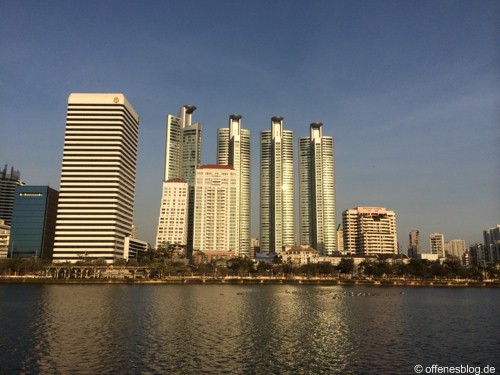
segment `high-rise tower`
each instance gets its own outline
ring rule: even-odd
[[[11,225],[12,216],[14,204],[16,187],[19,186],[23,186],[24,182],[20,178],[20,172],[12,168],[9,174],[6,164],[5,167],[0,173],[0,219],[3,219],[6,225]]]
[[[68,101],[68,108],[59,200],[53,258],[57,261],[67,261],[76,262],[84,257],[105,259],[109,263],[123,257],[125,237],[130,235],[133,219],[139,120],[139,116],[123,94],[70,94]]]
[[[186,105],[181,107],[178,115],[174,116],[170,114],[167,116],[165,164],[163,192],[167,191],[165,183],[170,180],[175,179],[182,179],[187,182],[189,193],[188,216],[188,223],[187,244],[180,245],[187,245],[188,249],[192,249],[193,224],[194,206],[194,190],[196,170],[199,167],[201,159],[201,124],[198,123],[192,124],[192,115],[196,108],[194,105]],[[157,233],[165,232],[167,228],[162,224],[170,222],[168,218],[162,217],[162,212],[161,210]],[[162,202],[168,197],[162,196]],[[161,240],[157,237],[157,242]]]
[[[316,122],[310,125],[310,137],[299,137],[299,173],[300,209],[300,238],[302,244],[309,244],[321,254],[328,255],[337,250],[336,223],[335,185],[334,172],[334,158],[333,137],[322,135],[323,124]]]
[[[236,252],[238,256],[251,257],[250,246],[250,153],[250,144],[251,134],[249,130],[241,129],[241,115],[234,114],[229,117],[229,128],[218,128],[217,149],[217,164],[232,166],[236,173],[237,177],[237,193],[236,216],[237,220],[236,225],[236,234],[239,239],[239,244]]]
[[[262,253],[280,253],[286,245],[295,245],[294,210],[294,150],[293,131],[283,130],[283,116],[274,116],[271,121],[271,130],[261,132],[260,156],[261,160],[260,189],[260,244]]]

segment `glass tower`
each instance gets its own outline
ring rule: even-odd
[[[58,198],[59,192],[47,186],[18,186],[15,193],[15,196],[9,252],[9,257],[40,257],[46,259],[51,259],[53,250]]]
[[[229,128],[218,128],[217,149],[217,164],[232,166],[236,172],[237,178],[237,194],[236,215],[237,225],[236,234],[239,239],[238,248],[236,252],[238,256],[247,257],[251,257],[250,246],[250,146],[251,132],[241,128],[241,115],[234,114],[229,117]]]
[[[193,230],[195,181],[196,169],[200,166],[201,158],[201,136],[202,126],[198,123],[192,124],[192,115],[196,108],[194,105],[186,105],[181,107],[177,116],[167,115],[164,182],[174,179],[181,179],[187,182],[189,191],[187,244],[188,250],[192,250]],[[160,216],[157,233],[165,232],[166,228],[161,224],[167,222],[162,216],[160,211]],[[167,198],[162,196],[162,202]]]
[[[294,213],[294,149],[293,132],[283,129],[283,117],[276,116],[271,119],[271,130],[261,131],[260,158],[261,165],[260,184],[260,244],[262,253],[279,253],[287,246],[293,246],[295,242]]]
[[[300,237],[301,243],[310,245],[324,255],[331,255],[337,248],[335,191],[333,138],[322,134],[323,123],[311,123],[310,128],[310,137],[299,137],[299,154],[300,228]]]

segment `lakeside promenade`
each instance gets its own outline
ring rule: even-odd
[[[258,284],[317,285],[362,286],[377,286],[388,287],[392,286],[407,287],[500,287],[500,280],[482,280],[484,281],[457,279],[412,279],[394,278],[372,279],[356,279],[326,276],[298,276],[294,275],[274,276],[243,276],[181,275],[169,275],[156,279],[115,277],[99,278],[55,278],[43,276],[34,276],[6,276],[0,277],[0,284],[123,284],[148,284],[152,285],[165,284]]]

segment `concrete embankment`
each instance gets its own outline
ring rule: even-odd
[[[318,285],[364,286],[383,286],[416,287],[422,286],[429,287],[500,287],[500,280],[488,280],[484,281],[464,280],[407,280],[399,279],[395,280],[391,279],[373,280],[358,280],[321,277],[242,277],[235,276],[221,277],[193,276],[168,276],[161,279],[105,278],[63,279],[58,279],[42,277],[34,277],[13,276],[9,277],[0,277],[0,284],[148,284],[152,285],[165,284],[259,284]]]

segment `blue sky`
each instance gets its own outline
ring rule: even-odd
[[[460,238],[469,243],[482,241],[482,230],[500,224],[500,1],[219,1],[0,1],[0,164],[14,165],[28,184],[45,184],[59,188],[67,99],[71,92],[123,92],[141,116],[135,218],[141,238],[154,242],[160,200],[165,140],[165,118],[168,113],[177,114],[179,106],[190,103],[198,107],[193,119],[203,124],[202,163],[215,163],[216,128],[227,126],[229,114],[236,113],[243,115],[243,126],[253,132],[252,236],[258,236],[259,131],[269,129],[271,116],[284,115],[286,128],[294,131],[296,137],[308,135],[310,122],[323,121],[325,134],[334,136],[338,221],[343,210],[359,206],[383,206],[396,212],[399,242],[406,251],[409,229],[420,229],[424,250],[428,249],[428,233],[443,232],[446,240]]]

